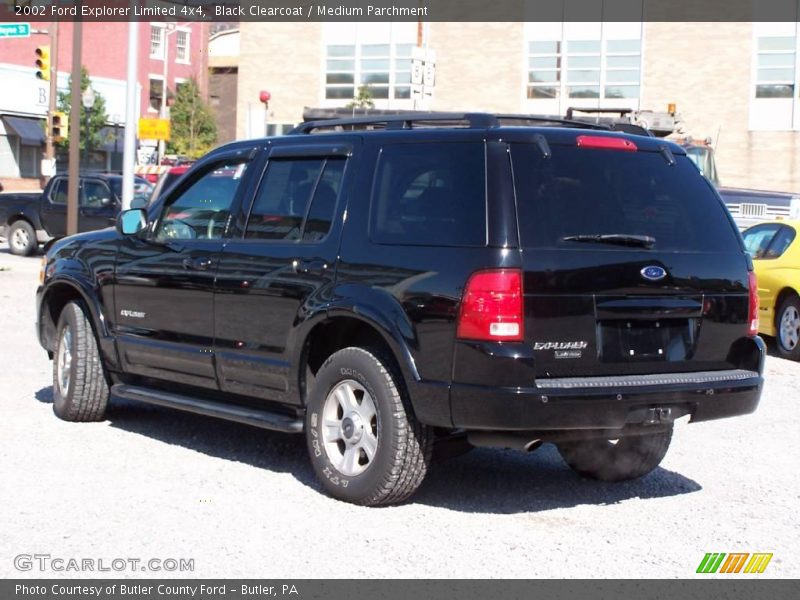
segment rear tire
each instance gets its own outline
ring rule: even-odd
[[[658,466],[668,450],[673,430],[671,425],[668,429],[655,433],[622,437],[615,443],[609,440],[591,440],[558,444],[558,450],[565,462],[575,471],[582,476],[603,481],[622,481],[639,478],[649,473]]]
[[[11,225],[9,229],[7,242],[11,253],[20,256],[28,256],[32,254],[36,248],[38,244],[35,231],[31,224],[24,220],[18,220]]]
[[[800,298],[797,296],[791,296],[783,301],[777,313],[776,327],[777,331],[776,338],[776,343],[779,354],[783,357],[793,360],[800,360]]]
[[[57,326],[57,345],[53,363],[53,408],[56,415],[63,420],[75,422],[99,421],[104,418],[109,396],[109,387],[105,376],[96,338],[90,322],[82,306],[75,302],[69,302],[62,311]]]
[[[316,474],[327,493],[338,499],[362,505],[384,505],[402,502],[414,493],[422,482],[429,466],[433,447],[433,430],[417,421],[399,375],[390,359],[377,350],[351,347],[336,352],[328,358],[318,372],[313,388],[309,393],[306,416],[306,434],[309,453]]]

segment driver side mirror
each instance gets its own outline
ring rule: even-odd
[[[127,236],[135,235],[144,230],[147,224],[147,216],[145,210],[141,209],[131,209],[122,212],[117,221],[119,232]]]

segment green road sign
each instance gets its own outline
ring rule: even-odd
[[[30,37],[30,23],[0,23],[0,38],[11,38]]]

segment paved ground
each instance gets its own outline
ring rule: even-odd
[[[35,575],[14,570],[15,555],[41,553],[64,558],[194,558],[197,577],[691,577],[705,552],[773,552],[774,558],[763,576],[800,577],[800,534],[798,470],[800,419],[797,387],[800,365],[774,357],[768,358],[767,390],[756,415],[697,425],[679,425],[663,467],[638,482],[606,485],[579,479],[562,462],[552,447],[529,454],[481,449],[435,467],[412,502],[399,507],[368,509],[337,502],[321,494],[312,474],[302,439],[147,406],[114,402],[107,423],[70,425],[52,415],[51,365],[34,340],[34,295],[39,259],[14,257],[0,250],[0,507],[0,577]]]

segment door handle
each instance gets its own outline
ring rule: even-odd
[[[192,270],[203,271],[207,270],[213,263],[212,259],[203,257],[194,259],[190,258],[185,258],[182,263],[184,268],[188,270]]]
[[[323,260],[317,259],[303,260],[305,259],[294,259],[292,263],[293,270],[298,274],[307,274],[320,275],[326,271],[328,267],[327,263]]]

